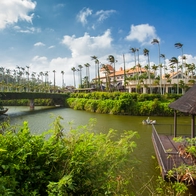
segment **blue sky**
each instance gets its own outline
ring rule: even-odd
[[[97,56],[101,64],[108,64],[107,57],[112,54],[117,61],[116,66],[117,70],[124,65],[122,55],[125,55],[126,68],[130,68],[134,66],[134,55],[131,53],[130,48],[140,48],[139,53],[140,64],[143,66],[147,64],[147,60],[143,53],[144,47],[149,50],[151,64],[158,64],[158,46],[150,43],[154,39],[158,39],[160,43],[160,52],[166,56],[166,63],[173,57],[179,58],[180,62],[181,53],[181,49],[174,48],[174,44],[179,42],[183,44],[183,53],[187,58],[186,63],[196,63],[196,0],[95,0],[0,0],[0,67],[13,70],[18,66],[23,67],[30,66],[30,72],[36,72],[36,73],[49,71],[50,80],[53,82],[53,70],[56,70],[57,84],[61,86],[62,82],[61,70],[65,72],[64,79],[66,85],[73,85],[73,74],[70,68],[89,63],[90,65],[91,79],[94,75],[94,63],[91,59],[91,56]],[[83,68],[83,76],[85,76],[85,68]]]

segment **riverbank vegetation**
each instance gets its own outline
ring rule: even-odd
[[[155,116],[153,115],[162,116],[173,116],[173,111],[167,106],[172,102],[179,98],[182,95],[172,94],[167,94],[163,95],[157,94],[140,94],[136,93],[116,92],[93,92],[91,93],[74,93],[70,94],[70,98],[67,99],[67,102],[70,107],[77,110],[83,110],[93,112],[111,114],[133,115],[142,116],[144,115],[149,116]]]
[[[124,131],[122,135],[118,135],[118,131],[112,129],[108,131],[108,134],[98,134],[93,132],[93,128],[95,123],[95,119],[91,119],[87,125],[75,127],[72,123],[67,127],[63,127],[60,123],[61,117],[57,117],[50,130],[40,135],[31,135],[28,125],[28,122],[24,122],[22,127],[9,126],[9,121],[4,122],[1,126],[0,143],[0,195],[7,196],[19,195],[24,196],[28,195],[71,196],[77,195],[84,196],[94,195],[123,196],[152,195],[164,196],[167,195],[183,196],[187,190],[186,184],[179,182],[165,182],[161,177],[156,180],[152,177],[144,182],[140,182],[141,176],[144,177],[144,174],[139,174],[135,172],[135,168],[141,165],[134,156],[134,149],[137,147],[136,140],[138,136],[137,132],[130,131]],[[136,178],[140,184],[140,190],[134,186]]]
[[[136,146],[136,142],[132,139],[137,137],[137,133],[132,131],[125,131],[117,141],[113,139],[117,133],[115,130],[111,130],[106,134],[95,134],[92,130],[95,120],[91,119],[88,125],[75,128],[71,125],[66,130],[59,124],[61,117],[58,117],[54,122],[52,128],[48,132],[41,135],[32,135],[28,127],[28,123],[24,122],[23,126],[17,130],[9,125],[4,123],[3,132],[0,136],[0,195],[30,195],[55,195],[81,195],[128,195],[128,184],[133,177],[133,171],[136,161],[133,156],[129,159],[133,151]],[[51,136],[46,140],[46,136]]]
[[[2,105],[7,106],[28,106],[29,104],[29,100],[27,99],[15,99],[10,100],[1,100]],[[54,105],[53,100],[51,99],[34,99],[34,104],[37,106],[50,106]]]

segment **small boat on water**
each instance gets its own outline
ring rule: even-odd
[[[5,114],[8,110],[8,108],[1,107],[0,110],[0,115],[1,115]]]
[[[156,124],[156,120],[150,120],[149,116],[147,119],[142,121],[142,124],[149,125]]]

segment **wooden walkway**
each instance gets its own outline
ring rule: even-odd
[[[152,140],[156,155],[160,166],[163,179],[167,179],[167,172],[172,169],[178,167],[183,164],[189,165],[193,165],[193,162],[190,157],[182,156],[180,156],[179,151],[179,146],[183,144],[182,143],[178,143],[174,141],[173,140],[173,136],[171,136],[160,134],[157,133],[156,130],[153,130],[152,136]]]
[[[159,136],[164,147],[167,152],[170,152],[177,153],[180,158],[181,156],[181,159],[177,159],[180,161],[177,163],[176,162],[177,166],[179,166],[183,163],[190,165],[192,165],[193,164],[190,158],[187,158],[179,155],[179,147],[180,145],[184,145],[185,144],[175,142],[173,139],[175,137],[171,136],[163,135],[159,135]]]

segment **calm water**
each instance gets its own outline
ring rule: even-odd
[[[31,132],[37,134],[45,131],[49,129],[51,124],[54,120],[54,116],[59,116],[63,117],[61,124],[65,127],[67,127],[69,122],[74,122],[74,126],[81,125],[86,125],[89,121],[90,118],[97,118],[97,123],[95,127],[95,131],[98,132],[107,133],[110,128],[116,129],[120,133],[124,130],[131,130],[139,132],[140,138],[136,139],[137,147],[134,152],[134,154],[141,163],[136,169],[141,175],[141,180],[145,181],[147,179],[142,179],[143,174],[147,174],[149,176],[157,176],[160,174],[160,170],[155,168],[157,165],[156,159],[151,158],[156,156],[153,147],[151,139],[152,129],[150,125],[143,125],[142,120],[148,118],[141,116],[125,116],[117,115],[101,114],[91,113],[83,111],[78,111],[68,108],[41,107],[35,107],[35,111],[30,111],[28,107],[22,107],[24,106],[16,107],[9,107],[9,111],[6,113],[9,115],[11,124],[16,125],[21,125],[24,121],[28,121]],[[159,126],[161,127],[165,127],[163,131],[172,132],[172,126],[167,124],[173,124],[173,117],[149,117],[152,119],[156,119],[157,123],[157,129],[159,129],[158,125],[163,124],[166,126]],[[190,127],[189,127],[191,120],[189,117],[178,117],[178,123],[184,125],[184,129],[188,134],[190,131]],[[139,189],[140,187],[140,183],[136,183]]]

